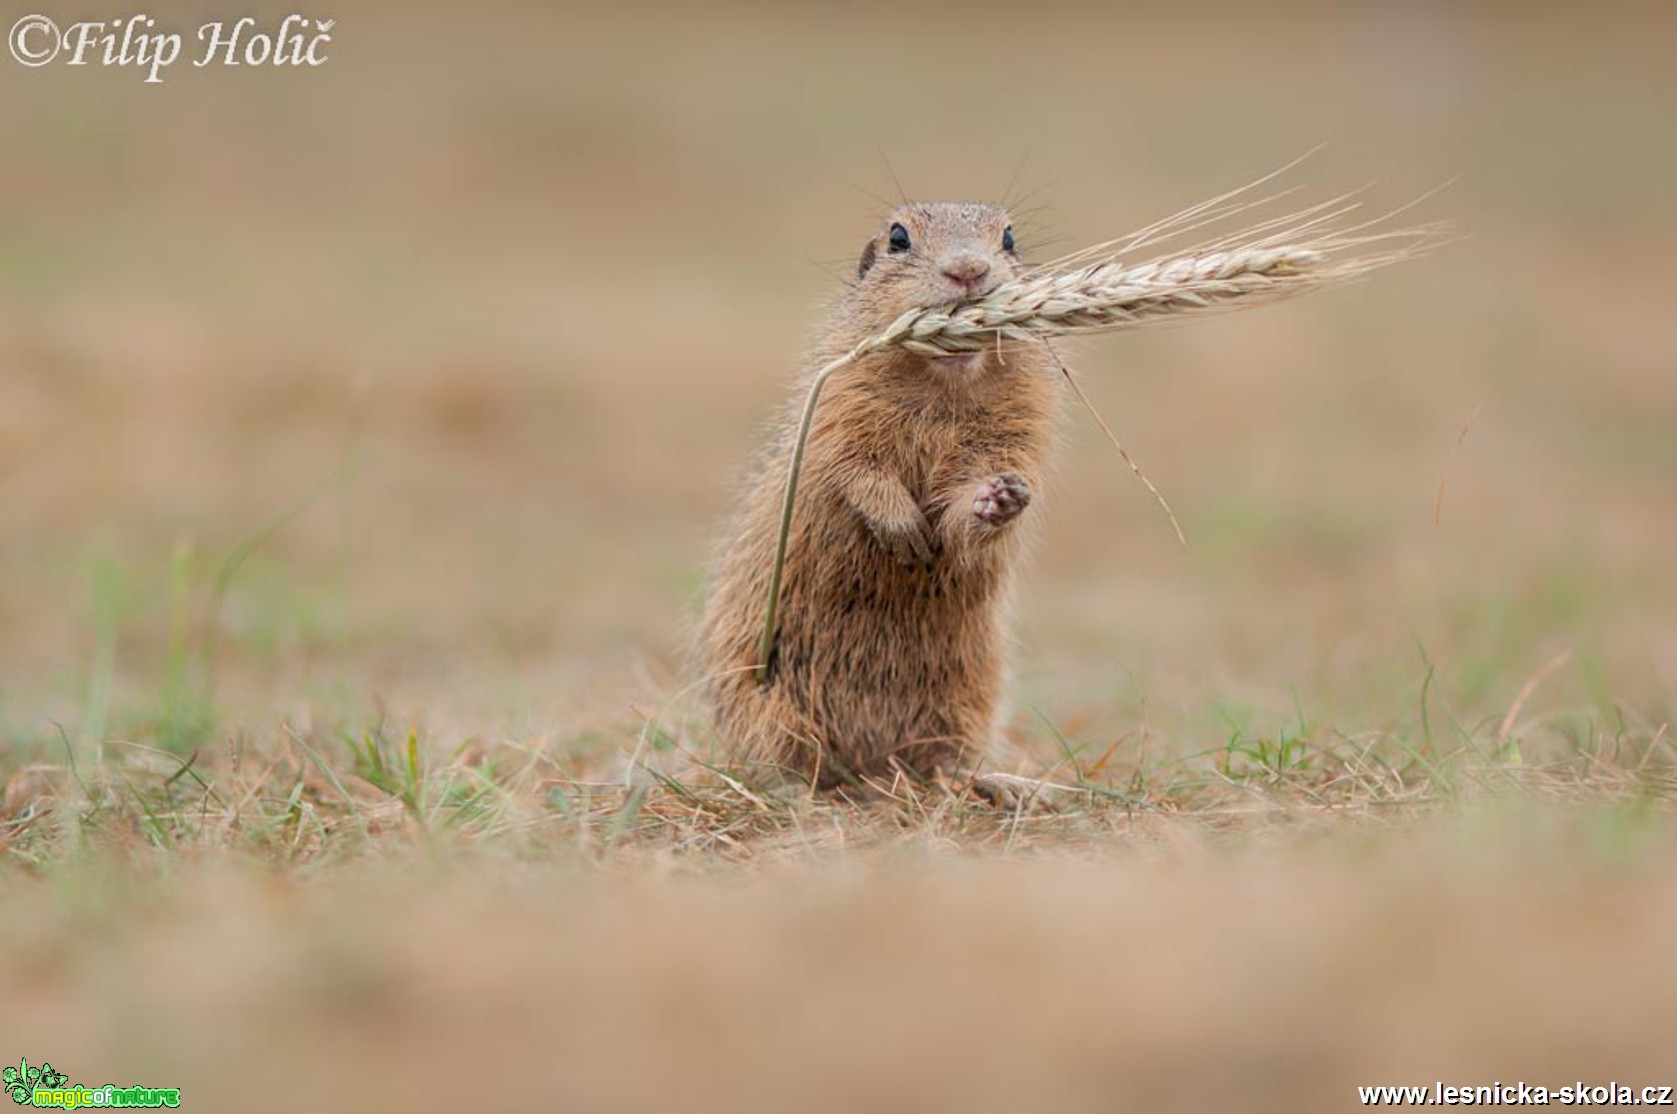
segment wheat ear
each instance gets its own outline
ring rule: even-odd
[[[1363,233],[1386,218],[1349,227],[1334,226],[1358,206],[1342,197],[1290,215],[1264,221],[1231,236],[1136,264],[1100,254],[1159,242],[1206,224],[1207,206],[1196,206],[1126,239],[1090,249],[1029,272],[976,300],[907,311],[880,333],[819,369],[812,377],[792,448],[756,670],[765,684],[776,633],[780,591],[801,464],[821,390],[831,375],[866,355],[892,348],[929,356],[979,351],[992,342],[1042,342],[1057,336],[1124,330],[1172,318],[1262,304],[1361,276],[1373,269],[1417,256],[1441,244],[1449,231],[1437,224],[1391,232]],[[1217,198],[1214,220],[1247,211],[1247,205],[1226,204]]]

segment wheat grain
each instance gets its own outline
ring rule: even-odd
[[[1004,285],[982,300],[951,308],[932,308],[909,311],[867,344],[866,351],[895,345],[919,354],[932,355],[979,350],[996,339],[1023,341],[1071,334],[1132,328],[1153,317],[1197,311],[1241,299],[1277,297],[1310,280],[1311,269],[1321,262],[1320,254],[1307,249],[1285,248],[1243,252],[1222,252],[1172,259],[1129,267],[1117,260],[1099,263],[1064,274],[1046,273]]]

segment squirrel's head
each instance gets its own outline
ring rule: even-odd
[[[1019,267],[1011,219],[1006,210],[996,204],[933,202],[905,204],[890,213],[875,236],[863,247],[852,299],[877,312],[881,328],[907,310],[981,297],[1016,275]]]

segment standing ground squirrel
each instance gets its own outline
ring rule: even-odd
[[[717,729],[725,752],[738,761],[781,767],[824,788],[905,771],[920,778],[966,770],[986,752],[999,725],[1005,662],[1005,606],[1021,539],[1021,516],[1038,492],[1060,409],[1059,365],[1044,343],[989,345],[982,352],[931,358],[892,348],[862,357],[829,378],[811,430],[788,543],[777,635],[765,679],[755,672],[798,405],[751,478],[719,557],[700,628],[700,652]],[[824,327],[809,368],[820,368],[883,330],[907,310],[983,296],[1019,272],[1010,219],[1004,208],[988,204],[916,203],[899,207],[862,251],[857,276]]]

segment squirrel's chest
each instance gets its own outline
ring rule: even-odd
[[[904,433],[892,447],[893,469],[918,502],[925,503],[938,492],[969,480],[984,447],[993,444],[996,435],[992,425],[979,421],[929,417],[905,424]]]

